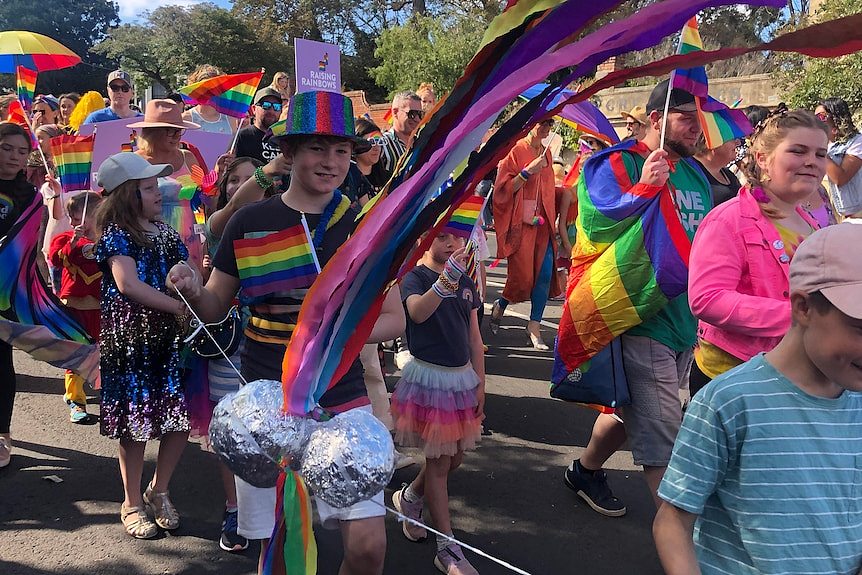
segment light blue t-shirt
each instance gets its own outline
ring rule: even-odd
[[[120,119],[120,117],[109,107],[90,113],[84,121],[83,124],[92,124],[100,122],[110,121]],[[140,117],[144,115],[137,111],[133,117]]]
[[[678,508],[700,516],[695,525],[694,540],[702,572],[706,574],[857,574],[862,566],[862,394],[846,391],[834,400],[807,395],[777,371],[760,355],[712,381],[695,396],[688,408],[658,495]]]

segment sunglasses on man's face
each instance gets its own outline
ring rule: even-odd
[[[632,129],[633,129],[638,126],[638,123],[636,122],[626,122],[625,124],[627,128]]]
[[[418,119],[421,120],[424,116],[424,112],[421,110],[409,110],[405,112],[409,120],[416,120]]]
[[[283,106],[282,103],[276,103],[268,101],[263,101],[257,105],[264,110],[269,110],[271,109],[276,112],[281,112]]]
[[[111,91],[116,92],[123,91],[121,92],[127,93],[131,91],[131,89],[129,85],[123,84],[118,85],[116,84],[110,84],[109,87]]]

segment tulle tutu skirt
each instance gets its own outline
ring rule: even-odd
[[[407,447],[422,447],[427,458],[436,458],[442,455],[454,456],[460,451],[473,449],[481,436],[481,423],[484,416],[477,416],[476,411],[479,380],[470,363],[462,367],[451,367],[439,366],[413,358],[402,370],[402,375],[391,398],[391,410],[394,417],[396,442]]]

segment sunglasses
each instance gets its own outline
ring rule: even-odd
[[[408,118],[408,119],[413,120],[419,119],[420,121],[424,116],[424,111],[420,110],[409,110],[405,112]]]
[[[366,140],[373,146],[381,147],[384,145],[384,141],[383,137],[379,135],[374,135],[376,136],[366,137]]]
[[[171,136],[180,136],[182,135],[187,131],[183,128],[161,127],[157,129],[163,130],[167,134]]]
[[[116,92],[123,91],[121,92],[127,93],[131,91],[131,89],[129,85],[123,84],[118,85],[116,84],[110,84],[109,87],[111,91]]]
[[[639,125],[637,122],[625,122],[625,126],[629,128],[633,128]]]
[[[282,103],[276,103],[268,101],[263,101],[257,105],[264,110],[269,110],[271,109],[276,112],[281,112],[283,105]]]

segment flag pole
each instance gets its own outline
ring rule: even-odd
[[[241,118],[239,123],[238,123],[236,132],[235,132],[233,140],[230,148],[229,149],[229,153],[234,153],[236,144],[238,139],[238,135],[241,128],[247,117],[247,114]]]
[[[27,111],[24,107],[23,103],[19,97],[18,101],[21,106],[23,112],[23,116],[32,135],[32,136],[36,143],[37,150],[38,150],[47,174],[51,175],[53,173],[49,167],[45,156],[40,143],[31,122]]]
[[[673,81],[676,70],[672,70],[669,77],[668,88],[663,113],[660,135],[660,142],[659,149],[664,149],[665,140],[666,134],[667,120],[671,95],[673,88]]]

